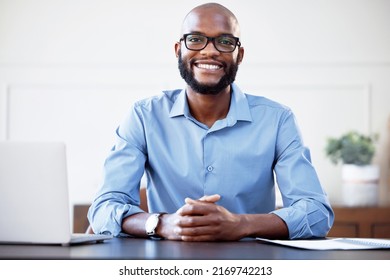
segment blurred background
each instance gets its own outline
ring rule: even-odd
[[[195,6],[207,2],[191,0],[140,1],[118,0],[0,0],[0,140],[47,141],[64,141],[67,145],[68,167],[71,204],[89,204],[100,186],[103,162],[113,143],[116,128],[134,101],[161,93],[165,89],[183,88],[184,83],[180,77],[174,52],[174,43],[179,39],[181,23],[187,12]],[[292,108],[296,115],[306,144],[311,149],[313,162],[333,204],[340,203],[341,165],[333,165],[324,153],[327,137],[337,137],[350,130],[379,134],[374,162],[380,165],[380,204],[388,204],[390,200],[389,143],[390,119],[390,1],[384,0],[229,0],[217,1],[232,10],[239,19],[242,31],[241,41],[245,49],[245,56],[236,80],[238,85],[244,92],[269,97]]]

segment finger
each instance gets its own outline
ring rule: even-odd
[[[191,216],[198,215],[202,215],[206,212],[200,210],[197,204],[188,203],[184,205],[179,209],[178,208],[177,214],[179,214],[181,216]]]
[[[181,207],[179,212],[178,213],[179,215],[184,216],[202,216],[207,215],[214,212],[217,205],[213,203],[202,202],[198,201],[193,201],[195,202],[190,202]]]
[[[219,233],[219,228],[212,225],[204,225],[202,226],[180,227],[176,228],[176,234],[182,237],[187,236],[200,236],[211,235],[209,236],[215,235]]]
[[[215,202],[219,201],[221,197],[220,196],[219,194],[216,194],[212,195],[206,195],[197,200],[191,199],[192,198],[187,198],[186,197],[185,202],[190,204],[194,204],[200,201],[203,202],[215,203]]]
[[[182,230],[184,228],[192,228],[201,227],[210,226],[211,223],[209,218],[205,216],[199,215],[183,215],[178,221],[176,225]]]
[[[200,198],[199,201],[209,202],[214,203],[220,200],[220,198],[221,198],[219,194],[215,194],[211,195],[206,195]]]
[[[181,215],[181,214],[183,210],[182,210],[184,206],[183,206],[178,209],[177,210],[175,213]]]

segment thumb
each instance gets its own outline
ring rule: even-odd
[[[185,202],[188,203],[196,203],[196,201],[200,201],[205,202],[214,203],[220,200],[221,196],[218,194],[214,194],[212,195],[206,195],[202,197],[197,200],[189,199],[191,198],[186,198]]]

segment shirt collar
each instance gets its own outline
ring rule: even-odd
[[[187,116],[189,116],[189,109],[187,101],[185,89],[183,89],[178,95],[173,105],[169,114],[169,115],[171,118],[184,115]]]
[[[252,119],[248,102],[246,95],[243,93],[235,83],[233,83],[232,86],[232,94],[231,103],[228,115],[228,117],[230,116],[234,118],[238,121],[247,121],[251,122],[253,120]]]
[[[229,122],[243,121],[247,121],[251,122],[252,120],[250,110],[246,96],[238,87],[234,82],[232,85],[232,95],[231,102],[227,118]],[[185,115],[183,116],[190,117],[188,102],[187,103],[186,92],[184,88],[179,94],[174,103],[169,114],[170,117],[175,117]]]

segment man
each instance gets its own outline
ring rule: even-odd
[[[194,8],[184,19],[181,38],[175,45],[175,52],[178,59],[180,73],[188,86],[183,90],[167,91],[160,95],[137,102],[117,130],[117,141],[105,163],[104,182],[87,215],[95,232],[108,233],[118,236],[124,234],[140,237],[155,237],[173,240],[192,241],[236,240],[246,237],[258,237],[286,239],[325,237],[333,222],[333,212],[311,163],[308,149],[304,147],[292,112],[287,108],[268,99],[242,93],[234,83],[237,70],[244,57],[244,49],[239,41],[240,31],[238,22],[233,13],[219,4],[209,3]],[[141,178],[145,171],[147,178],[147,195],[150,214],[140,209],[139,191]],[[283,198],[284,208],[275,210],[274,172]]]

